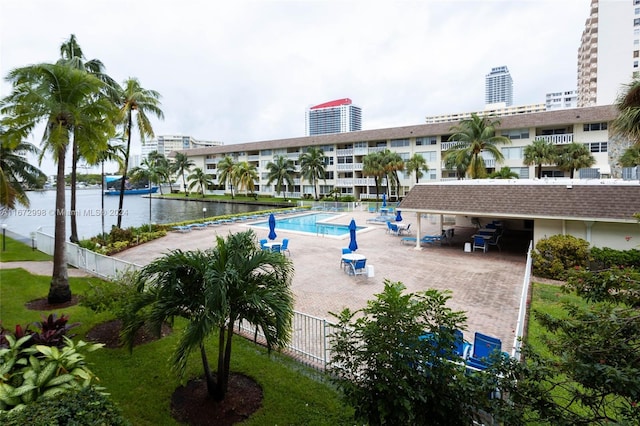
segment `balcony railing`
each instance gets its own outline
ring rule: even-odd
[[[336,186],[344,187],[357,186],[375,186],[375,180],[372,178],[345,178],[341,179],[336,179]]]
[[[567,134],[547,135],[536,136],[534,140],[543,140],[547,142],[550,142],[554,144],[569,144],[573,142],[573,136],[572,132]]]
[[[352,149],[337,149],[336,152],[336,156],[353,156],[354,152],[354,150]]]

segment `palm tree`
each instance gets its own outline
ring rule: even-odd
[[[141,161],[141,165],[134,168],[130,171],[131,180],[135,182],[147,182],[150,190],[153,183],[158,183],[160,185],[161,174],[155,162],[149,157],[149,156]],[[150,191],[149,196],[149,230],[151,233],[152,227],[152,194]]]
[[[469,167],[470,156],[469,158],[462,158],[459,160],[454,156],[448,156],[450,157],[443,156],[444,163],[444,167],[448,170],[455,170],[457,179],[460,180],[465,178],[467,170]]]
[[[383,157],[381,152],[374,152],[367,155],[363,158],[363,167],[362,171],[363,175],[368,176],[373,176],[374,178],[376,190],[376,200],[379,201],[380,191],[380,182],[383,176],[385,176],[385,170],[383,162]]]
[[[34,188],[46,181],[46,176],[40,169],[29,163],[26,154],[37,154],[39,151],[37,147],[28,142],[20,141],[14,147],[4,131],[0,133],[0,213],[16,209],[16,204],[20,204],[27,208],[29,207],[30,203],[27,195],[24,189]]]
[[[519,178],[519,174],[513,171],[508,167],[503,167],[498,171],[496,171],[488,175],[489,178],[498,179],[506,179]]]
[[[189,172],[190,170],[195,164],[192,159],[191,161],[186,154],[178,152],[175,156],[173,165],[174,171],[182,176],[183,186],[185,193],[185,197],[188,197],[187,185],[187,181],[185,178],[185,172]]]
[[[615,134],[619,134],[628,138],[635,144],[640,144],[640,78],[635,77],[630,84],[626,85],[624,90],[621,92],[616,101],[616,107],[620,113],[612,123],[611,128]]]
[[[121,229],[122,221],[124,194],[130,155],[131,139],[134,123],[134,111],[135,113],[135,123],[138,128],[141,141],[144,143],[146,137],[154,138],[154,132],[148,114],[152,114],[161,119],[165,118],[160,106],[160,94],[153,90],[144,89],[140,84],[139,80],[135,78],[129,78],[124,83],[123,87],[119,87],[120,101],[120,110],[119,121],[124,127],[124,134],[127,139],[125,154],[125,158],[120,191],[117,223],[117,227]]]
[[[286,183],[287,187],[291,187],[294,185],[293,176],[295,172],[295,167],[293,161],[281,155],[275,157],[273,162],[269,162],[267,165],[268,175],[268,180],[267,185],[271,185],[274,181],[276,183],[275,187],[277,195],[281,193],[283,189],[283,185]],[[286,202],[286,189],[284,195],[284,199]]]
[[[249,196],[248,195],[248,191],[254,192],[255,188],[255,181],[259,179],[259,175],[258,174],[255,166],[245,161],[237,164],[235,176],[236,176],[236,181],[238,185],[238,190],[245,188],[245,195]]]
[[[397,172],[404,170],[405,163],[402,158],[398,153],[385,149],[381,154],[387,184],[387,196],[391,195],[391,192],[399,193],[398,189],[400,186],[400,180]]]
[[[213,180],[211,176],[207,174],[200,168],[196,167],[191,174],[186,178],[190,182],[189,186],[189,190],[191,190],[197,186],[199,186],[202,197],[203,199],[205,196],[205,190],[209,185],[213,185]]]
[[[160,153],[156,150],[150,152],[147,156],[150,164],[151,164],[155,174],[156,174],[155,181],[158,185],[160,191],[160,195],[163,195],[162,187],[162,183],[168,181],[170,186],[170,190],[172,189],[170,180],[169,163],[167,159],[164,155]]]
[[[233,187],[236,168],[236,164],[231,156],[226,155],[217,165],[218,175],[218,182],[220,182],[224,185],[229,184],[231,191],[231,196],[233,200],[234,196],[234,192]]]
[[[76,187],[77,179],[77,167],[80,157],[85,158],[89,164],[97,164],[100,150],[106,149],[106,145],[91,137],[83,138],[80,131],[83,127],[75,126],[71,150],[72,154],[70,181],[71,196],[70,201],[70,216],[71,230],[70,241],[75,243],[79,242],[77,230],[77,215],[75,214],[77,202],[77,191]],[[114,95],[117,84],[113,79],[104,73],[104,66],[100,60],[96,59],[86,61],[81,48],[77,41],[76,37],[72,34],[69,39],[62,44],[60,48],[61,59],[57,62],[62,65],[66,65],[71,67],[94,75],[104,83],[103,90],[103,94],[115,102],[117,99]]]
[[[556,160],[557,151],[554,145],[549,141],[542,139],[535,139],[532,144],[528,145],[524,148],[524,153],[523,164],[528,165],[536,165],[536,175],[538,179],[542,179],[542,164],[554,164]]]
[[[317,188],[319,179],[324,179],[326,185],[326,180],[325,175],[326,171],[325,167],[326,157],[322,149],[315,147],[310,147],[306,152],[299,157],[299,161],[301,168],[301,173],[302,177],[308,180],[314,187],[315,200],[319,200]]]
[[[571,180],[574,178],[574,173],[576,169],[587,168],[595,164],[595,159],[587,147],[583,143],[572,142],[572,143],[560,146],[558,155],[557,156],[557,166],[562,170],[569,171]]]
[[[638,145],[630,146],[624,151],[619,160],[621,165],[624,167],[634,167],[640,165],[640,144]]]
[[[65,243],[66,237],[66,211],[64,179],[67,149],[75,128],[82,126],[84,131],[92,134],[98,139],[103,138],[107,140],[113,133],[113,127],[110,120],[110,110],[114,105],[99,94],[104,84],[96,77],[83,71],[60,64],[37,64],[11,70],[6,79],[13,85],[13,91],[1,101],[0,113],[6,116],[3,122],[9,132],[13,132],[20,137],[24,137],[31,133],[38,123],[46,122],[43,141],[45,149],[51,151],[57,164],[56,209],[55,223],[53,271],[48,298],[49,303],[62,303],[71,300],[71,292],[68,280]]]
[[[409,174],[415,173],[416,183],[417,184],[419,183],[419,179],[423,177],[429,170],[428,166],[426,161],[422,155],[418,153],[416,153],[408,160],[406,164],[406,168]]]
[[[281,254],[259,249],[253,230],[216,238],[216,246],[206,251],[172,251],[143,268],[137,288],[140,297],[131,304],[131,310],[125,317],[123,330],[125,343],[131,348],[136,331],[145,323],[158,332],[166,321],[172,322],[177,316],[186,319],[187,323],[171,359],[174,369],[183,377],[192,351],[199,351],[209,394],[216,400],[224,400],[228,387],[234,328],[238,321],[247,321],[263,331],[269,349],[284,347],[292,336],[293,294],[290,287],[293,274],[293,266],[290,260]],[[209,365],[205,344],[210,337],[217,337],[218,346],[217,369],[215,377]]]
[[[504,136],[495,136],[496,127],[500,124],[500,120],[493,120],[489,117],[480,117],[474,113],[471,118],[461,121],[460,124],[452,127],[453,134],[449,137],[449,141],[455,141],[454,145],[448,150],[444,154],[445,163],[448,158],[454,157],[456,163],[468,163],[468,167],[467,172],[472,179],[482,178],[486,176],[486,169],[484,160],[481,154],[483,151],[491,154],[497,163],[501,163],[504,159],[503,155],[497,145],[502,144],[510,144],[511,140]]]

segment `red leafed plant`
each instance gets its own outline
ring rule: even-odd
[[[46,316],[42,315],[42,321],[29,324],[24,327],[19,324],[15,326],[15,331],[13,332],[0,326],[0,348],[4,348],[8,347],[8,343],[5,337],[8,334],[12,334],[17,340],[30,334],[31,338],[25,343],[25,347],[31,346],[37,344],[62,348],[65,344],[63,336],[71,338],[76,335],[68,334],[69,330],[81,324],[79,323],[68,324],[69,316],[63,314],[59,317],[53,313]],[[36,331],[31,329],[32,326],[37,327]]]

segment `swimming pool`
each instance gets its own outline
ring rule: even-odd
[[[291,217],[276,217],[276,234],[279,230],[284,230],[308,233],[319,235],[342,236],[348,236],[349,232],[348,225],[343,225],[327,223],[322,222],[332,219],[338,216],[334,214],[320,213],[311,214]],[[268,221],[251,223],[251,226],[255,226],[261,228],[269,228]],[[365,227],[357,226],[356,230],[366,229]]]

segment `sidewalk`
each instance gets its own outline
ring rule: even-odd
[[[16,261],[14,262],[0,262],[0,269],[11,269],[20,268],[24,269],[32,274],[37,275],[51,276],[53,271],[53,261]],[[91,275],[81,270],[72,267],[68,267],[68,276],[73,277],[86,277]]]

